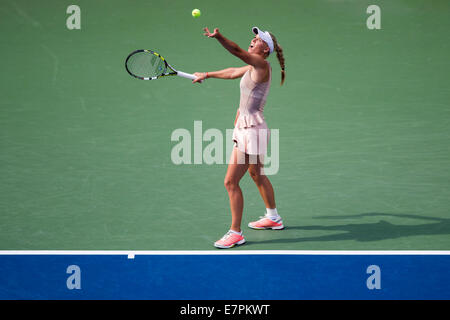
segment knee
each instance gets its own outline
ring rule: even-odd
[[[233,191],[234,190],[238,187],[238,183],[234,180],[233,179],[225,178],[224,183],[225,188],[229,191]]]
[[[249,174],[253,180],[257,185],[261,184],[264,177],[265,176],[261,175],[259,168],[253,170],[249,170]]]

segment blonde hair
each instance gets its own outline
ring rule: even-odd
[[[278,61],[279,61],[281,69],[281,84],[282,86],[285,80],[285,59],[284,59],[282,47],[278,44],[277,40],[273,34],[269,32],[274,44],[274,48],[276,52]]]

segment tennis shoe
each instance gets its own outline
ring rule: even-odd
[[[252,222],[249,223],[248,226],[253,229],[260,230],[269,229],[276,230],[280,230],[284,229],[283,221],[282,220],[280,216],[279,216],[275,219],[269,218],[269,216],[265,215],[266,216],[261,216],[259,220]]]
[[[243,236],[233,232],[230,230],[219,240],[214,243],[214,246],[218,248],[231,248],[235,246],[236,245],[240,245],[245,243],[246,242]]]

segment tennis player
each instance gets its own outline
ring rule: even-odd
[[[248,171],[259,190],[266,207],[266,213],[258,220],[247,224],[252,229],[270,229],[280,230],[284,228],[283,222],[276,208],[273,187],[263,170],[263,157],[266,153],[270,133],[263,115],[263,110],[271,83],[271,65],[266,59],[275,51],[281,67],[281,85],[285,78],[285,64],[282,49],[278,44],[276,38],[268,32],[253,26],[252,30],[255,35],[246,51],[230,40],[224,37],[217,28],[211,33],[208,28],[204,28],[204,36],[217,39],[224,48],[244,62],[246,66],[221,70],[212,72],[194,73],[197,78],[192,83],[198,82],[208,78],[231,79],[242,78],[240,82],[240,103],[237,111],[233,136],[234,145],[224,182],[229,197],[232,219],[230,230],[220,239],[213,244],[219,248],[228,248],[245,243],[241,228],[241,223],[243,211],[243,196],[239,183],[244,174]]]

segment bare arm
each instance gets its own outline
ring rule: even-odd
[[[241,48],[234,42],[226,38],[220,33],[218,28],[215,28],[213,33],[210,32],[208,28],[204,28],[204,35],[212,38],[216,38],[220,42],[222,46],[226,49],[232,54],[239,58],[247,64],[254,66],[256,69],[261,68],[265,68],[266,64],[265,60],[260,56],[256,54],[251,54]]]
[[[250,69],[250,66],[243,66],[245,67],[235,68],[229,68],[219,71],[212,72],[208,72],[208,78],[230,79],[234,79],[242,77],[245,73],[246,71]]]
[[[247,66],[235,68],[229,68],[218,71],[199,73],[197,72],[193,74],[197,77],[193,82],[193,83],[202,81],[207,78],[229,79],[234,79],[242,77],[245,73],[245,72],[251,68],[252,67],[247,65]]]

